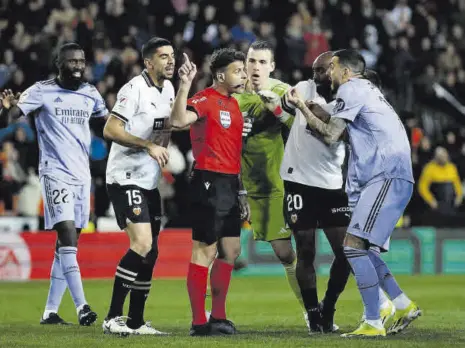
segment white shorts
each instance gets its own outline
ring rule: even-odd
[[[88,224],[90,212],[90,182],[86,185],[73,185],[65,183],[49,176],[45,175],[40,178],[44,203],[45,227],[46,230],[52,230],[57,223],[65,221],[74,221],[76,228],[85,228]]]
[[[410,200],[413,190],[413,184],[407,180],[393,178],[376,182],[365,187],[356,195],[349,195],[350,206],[353,207],[351,219],[348,229],[348,233],[356,236],[368,241],[372,244],[380,247],[383,252],[389,250],[389,242],[396,225]]]

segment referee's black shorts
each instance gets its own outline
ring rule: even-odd
[[[238,175],[225,174],[202,170],[195,169],[192,174],[189,193],[191,209],[190,210],[193,240],[205,243],[209,245],[214,243],[224,237],[240,237],[241,225],[240,209],[238,200],[239,180]]]

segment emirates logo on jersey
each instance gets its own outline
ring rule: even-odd
[[[220,122],[223,127],[227,129],[231,126],[231,116],[229,111],[222,111],[221,109],[220,114]]]
[[[139,216],[141,213],[141,208],[139,207],[134,207],[133,210],[134,215]]]

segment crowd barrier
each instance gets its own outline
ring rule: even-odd
[[[390,252],[382,255],[395,274],[465,274],[465,229],[439,229],[423,227],[421,228],[397,229],[392,238]],[[54,246],[56,237],[54,232],[10,232],[0,233],[0,280],[48,279],[54,254]],[[129,245],[128,237],[122,232],[82,234],[79,242],[78,260],[83,278],[112,278],[117,264]],[[185,278],[191,254],[191,231],[187,229],[165,229],[159,235],[159,257],[153,276],[160,278]],[[254,242],[250,230],[243,230],[241,238],[242,251],[241,258],[248,266],[234,274],[238,276],[279,275],[283,274],[283,268],[278,262],[267,242]],[[331,249],[321,230],[317,232],[317,246],[316,267],[318,274],[328,274],[333,257]]]

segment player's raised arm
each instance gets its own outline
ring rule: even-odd
[[[307,107],[306,103],[302,100],[296,92],[295,89],[291,89],[287,94],[287,99],[289,102],[300,110],[306,119],[309,126],[323,136],[323,140],[328,144],[338,142],[346,127],[346,122],[341,118],[331,117],[328,123],[323,122],[320,118],[316,117],[311,110]]]
[[[178,71],[180,79],[180,85],[178,91],[171,113],[170,122],[173,128],[184,128],[197,121],[198,117],[197,113],[187,109],[187,101],[190,88],[191,88],[192,82],[197,72],[196,65],[189,60],[188,56],[184,52],[184,57],[185,61]]]
[[[39,96],[37,91],[32,90],[34,86],[32,86],[26,91],[22,95],[19,93],[14,94],[12,91],[8,89],[2,92],[1,95],[2,108],[0,117],[3,119],[7,118],[7,124],[15,121],[24,115],[38,108],[42,105],[40,96],[40,101],[38,100]],[[17,104],[21,102],[25,102],[30,104],[29,108],[26,107],[26,113]],[[29,99],[34,100],[28,96],[33,92],[37,92],[35,94],[35,102],[27,101],[25,99]]]

